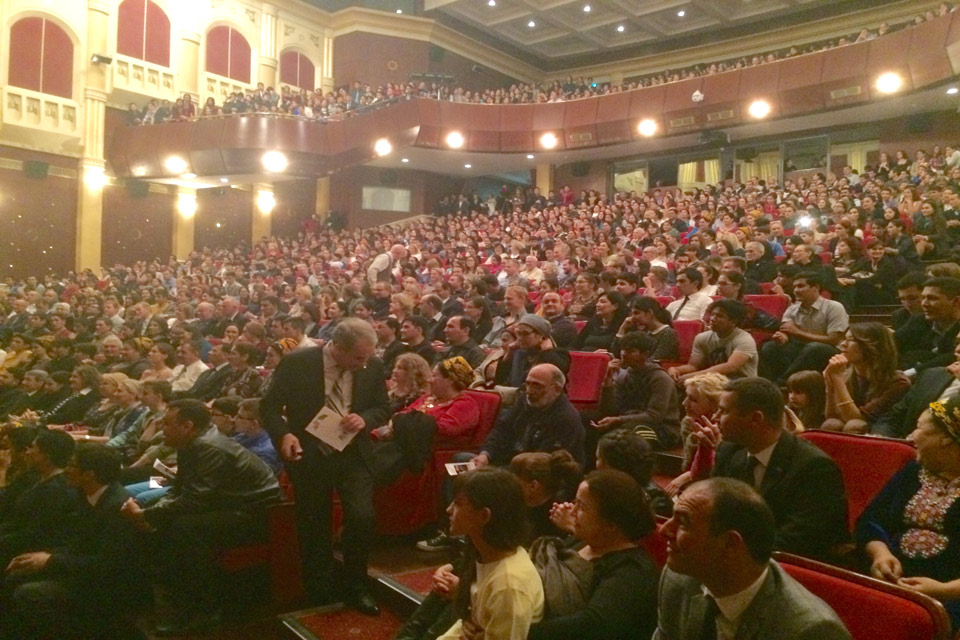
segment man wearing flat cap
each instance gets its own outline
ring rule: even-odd
[[[506,379],[496,381],[500,384],[511,387],[521,387],[529,371],[538,364],[552,364],[566,375],[570,365],[569,351],[557,347],[551,336],[551,323],[545,318],[532,314],[524,314],[517,324],[515,331],[517,338],[517,348],[513,355],[508,369],[501,368],[506,374]]]

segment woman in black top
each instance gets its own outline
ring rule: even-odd
[[[623,296],[616,292],[607,292],[600,295],[596,304],[596,315],[589,320],[583,331],[579,334],[575,344],[574,350],[589,351],[605,350],[610,351],[626,311]]]
[[[622,471],[602,470],[589,474],[577,491],[574,527],[580,556],[592,564],[593,572],[588,598],[583,607],[571,614],[547,618],[532,626],[528,636],[529,640],[632,640],[651,637],[657,623],[658,570],[654,562],[638,544],[638,540],[654,531],[656,521],[645,494],[637,481]],[[549,601],[550,585],[545,584],[545,591]]]

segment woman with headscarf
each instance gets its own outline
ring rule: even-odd
[[[869,564],[869,575],[917,591],[941,601],[950,615],[955,629],[960,621],[960,396],[954,396],[945,402],[935,402],[919,417],[915,430],[906,438],[915,444],[917,459],[906,464],[871,502],[858,520],[855,534],[858,548],[863,551]]]
[[[378,456],[384,464],[377,475],[380,482],[389,484],[406,468],[418,472],[431,452],[435,440],[450,445],[467,443],[480,421],[479,407],[474,399],[466,392],[473,380],[473,370],[465,359],[459,356],[439,362],[434,368],[429,391],[408,406],[395,413],[387,425],[374,430],[371,436],[382,444]]]

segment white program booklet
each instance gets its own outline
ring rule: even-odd
[[[337,412],[328,407],[323,407],[306,428],[307,432],[338,451],[343,451],[352,440],[359,432],[350,432],[344,429],[340,425],[342,418]]]

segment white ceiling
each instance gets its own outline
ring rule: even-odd
[[[425,0],[424,9],[429,16],[432,12],[455,19],[493,38],[506,41],[512,46],[537,58],[556,59],[585,54],[599,54],[619,48],[703,34],[713,34],[732,27],[741,28],[750,23],[773,19],[823,6],[837,6],[839,0],[495,0],[497,5],[490,7],[487,0]],[[532,19],[536,27],[527,26]],[[622,25],[625,29],[620,33],[617,28]],[[583,11],[588,4],[590,12]]]

